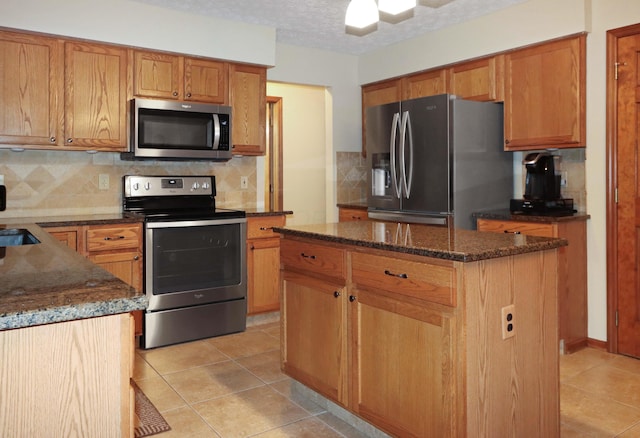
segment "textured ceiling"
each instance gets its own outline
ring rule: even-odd
[[[393,25],[381,20],[376,31],[363,36],[350,35],[345,32],[344,20],[349,0],[136,0],[141,2],[191,13],[267,26],[276,28],[277,42],[358,55],[439,29],[481,16],[527,0],[455,0],[438,8],[431,8],[423,6],[417,6],[412,17]]]

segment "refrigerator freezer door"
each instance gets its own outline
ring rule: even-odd
[[[408,176],[407,180],[409,196],[401,199],[401,210],[413,213],[438,214],[445,214],[451,212],[451,203],[450,184],[451,180],[450,167],[450,102],[448,94],[410,100],[401,102],[402,112],[409,112],[405,138],[410,140],[405,140],[405,172]]]
[[[399,103],[394,103],[368,108],[366,114],[366,128],[367,162],[368,169],[367,178],[367,197],[368,207],[389,210],[397,210],[400,205],[401,178],[400,161],[398,155],[400,141],[399,112]]]

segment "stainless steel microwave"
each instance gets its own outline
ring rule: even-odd
[[[231,127],[231,106],[199,103],[136,98],[131,100],[129,151],[121,154],[121,158],[126,160],[145,159],[168,160],[195,160],[228,161],[232,156]]]

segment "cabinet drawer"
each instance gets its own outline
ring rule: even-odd
[[[545,237],[557,237],[557,228],[555,224],[533,222],[521,221],[503,221],[497,220],[477,219],[477,230],[482,231],[504,233],[511,233],[522,234]]]
[[[281,243],[281,261],[285,267],[289,267],[295,269],[320,274],[324,276],[344,279],[346,278],[345,259],[345,250],[304,241],[294,241],[283,239]]]
[[[86,240],[87,252],[108,251],[128,248],[137,249],[141,246],[141,224],[135,224],[133,225],[124,225],[92,226],[86,230]]]
[[[366,209],[346,208],[341,207],[339,210],[339,221],[342,222],[350,221],[367,220],[368,218],[368,213]]]
[[[262,238],[279,237],[279,233],[273,232],[272,227],[280,227],[285,225],[286,219],[284,215],[280,216],[272,216],[252,218],[247,219],[247,239]]]
[[[451,306],[456,306],[456,292],[455,269],[451,266],[442,266],[354,252],[352,256],[352,274],[354,283],[374,290],[382,289],[390,292],[412,297],[423,300]]]

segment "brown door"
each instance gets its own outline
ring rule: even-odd
[[[608,202],[608,229],[610,242],[608,275],[609,279],[609,347],[612,351],[640,358],[640,286],[638,270],[640,265],[640,179],[638,149],[638,134],[640,109],[640,26],[634,26],[609,32],[609,56],[611,71],[609,82],[610,111],[608,121],[611,145],[610,188],[613,193]],[[617,184],[617,202],[615,190]]]

